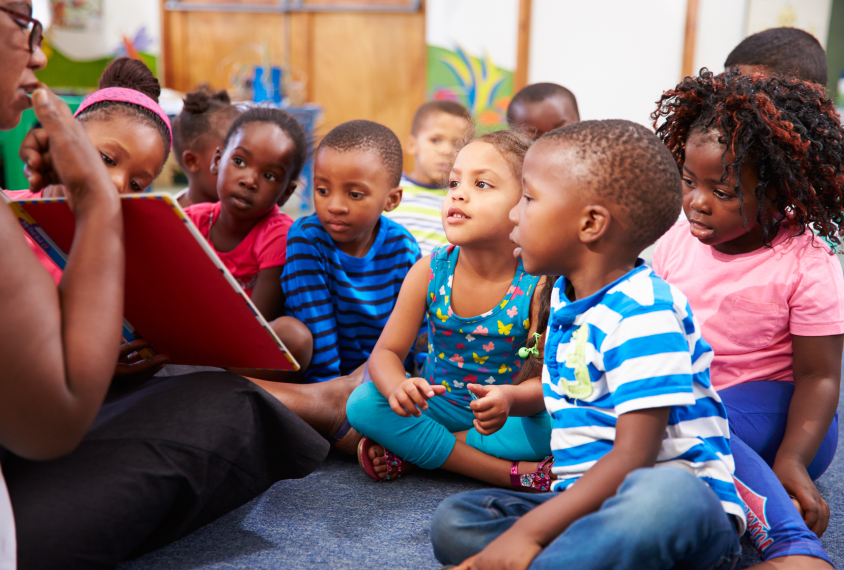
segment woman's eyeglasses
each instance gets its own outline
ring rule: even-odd
[[[10,15],[10,16],[21,29],[29,31],[29,47],[30,53],[34,53],[35,49],[41,46],[43,37],[43,26],[40,21],[19,12],[0,6],[0,12],[4,12]]]

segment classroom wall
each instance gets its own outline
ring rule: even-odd
[[[685,29],[686,2],[677,0],[596,0],[589,2],[574,0],[533,0],[531,22],[530,57],[528,76],[529,83],[547,81],[563,84],[576,94],[582,119],[598,119],[621,118],[649,125],[649,117],[662,90],[676,84],[680,80]]]
[[[205,80],[216,87],[227,87],[232,58],[261,63],[260,52],[265,51],[271,63],[282,64],[288,56],[295,77],[306,81],[305,94],[307,100],[323,106],[325,114],[318,134],[323,134],[341,122],[354,119],[368,119],[385,124],[397,133],[403,145],[408,137],[413,113],[425,98],[425,11],[409,14],[385,13],[323,13],[265,14],[162,11],[165,86],[187,92]],[[359,4],[405,4],[407,0],[357,0]],[[286,26],[290,34],[290,54],[284,54]]]

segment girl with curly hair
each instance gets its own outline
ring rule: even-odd
[[[654,256],[654,271],[684,292],[715,354],[711,367],[712,382],[728,410],[736,482],[746,506],[750,534],[766,565],[779,568],[831,568],[818,538],[826,529],[830,510],[813,483],[830,465],[837,445],[839,388],[844,326],[844,276],[827,242],[837,246],[844,205],[844,175],[842,171],[842,126],[832,101],[826,98],[823,87],[806,81],[727,72],[715,75],[705,69],[664,93],[652,118],[658,134],[675,157],[682,176],[686,219],[676,224],[659,243]]]

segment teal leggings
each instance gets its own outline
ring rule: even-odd
[[[491,456],[513,461],[538,461],[551,454],[550,443],[552,422],[550,416],[545,411],[530,417],[510,417],[500,430],[489,436],[480,435],[473,427],[474,416],[471,410],[454,405],[438,397],[428,400],[428,409],[419,417],[402,417],[393,412],[386,398],[380,393],[372,382],[366,382],[357,388],[351,395],[347,403],[347,414],[349,422],[355,429],[405,460],[425,469],[439,468],[446,460],[454,447],[456,439],[454,432],[468,431],[466,439],[467,444]]]

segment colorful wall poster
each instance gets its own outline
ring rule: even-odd
[[[426,6],[427,80],[427,99],[432,100],[453,100],[466,106],[473,113],[480,131],[490,131],[506,127],[506,109],[514,93],[513,81],[517,58],[518,24],[518,0],[427,0]]]

